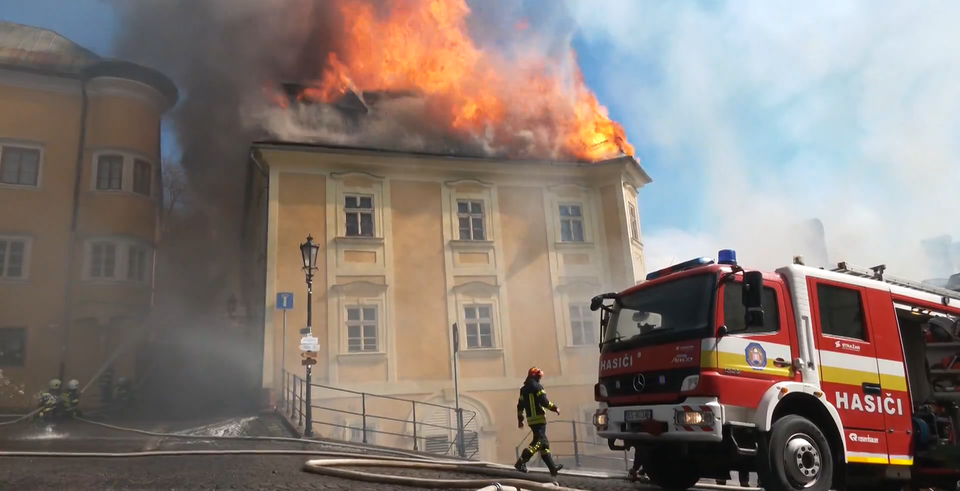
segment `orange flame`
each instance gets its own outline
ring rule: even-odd
[[[522,133],[533,133],[536,147],[532,152],[541,155],[565,154],[581,160],[595,161],[623,154],[633,155],[633,147],[627,143],[623,128],[609,118],[607,111],[586,86],[574,58],[572,76],[563,77],[561,64],[555,60],[536,59],[528,55],[516,61],[508,61],[479,49],[467,33],[466,20],[470,12],[465,0],[389,0],[386,16],[364,0],[335,0],[344,21],[346,41],[339,53],[328,54],[328,68],[314,86],[305,90],[300,96],[330,103],[346,91],[417,91],[428,98],[442,124],[459,131],[475,134],[493,134],[495,139],[506,140]],[[517,25],[526,31],[527,23]]]

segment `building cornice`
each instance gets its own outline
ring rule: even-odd
[[[143,82],[116,77],[103,76],[90,79],[87,83],[87,93],[89,97],[120,97],[133,99],[148,103],[159,113],[165,112],[169,107],[167,99],[155,88]],[[74,76],[47,74],[4,68],[0,68],[0,86],[11,87],[80,96],[82,83],[80,76]]]
[[[350,172],[358,172],[404,180],[438,180],[444,183],[469,184],[486,186],[506,180],[514,184],[519,178],[532,185],[568,185],[588,187],[629,179],[640,187],[645,175],[632,158],[620,158],[591,164],[566,162],[508,160],[492,158],[450,157],[413,153],[385,152],[366,149],[345,149],[281,143],[254,143],[253,149],[270,167],[284,173],[311,173],[332,175]]]

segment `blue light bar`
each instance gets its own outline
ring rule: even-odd
[[[714,264],[714,260],[707,257],[702,257],[690,260],[659,270],[650,273],[646,276],[646,280],[651,280],[665,276],[674,273],[702,266]]]
[[[737,264],[736,251],[729,249],[719,250],[718,257],[718,262],[719,264],[736,266]]]

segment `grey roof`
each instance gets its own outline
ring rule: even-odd
[[[50,30],[0,20],[0,68],[38,73],[62,77],[90,79],[98,77],[117,77],[142,82],[155,88],[164,96],[169,108],[176,104],[178,97],[177,86],[165,75],[151,68],[116,59],[102,58],[89,50]]]
[[[12,66],[70,73],[78,73],[84,68],[100,61],[99,56],[53,31],[6,21],[0,21],[0,65]]]

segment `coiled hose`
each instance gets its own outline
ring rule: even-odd
[[[572,488],[562,487],[546,476],[517,478],[517,472],[510,466],[495,463],[446,459],[431,459],[419,454],[397,450],[377,449],[397,456],[368,455],[345,452],[296,450],[250,450],[195,450],[120,452],[62,452],[0,451],[0,457],[31,457],[122,458],[178,456],[227,455],[304,455],[327,458],[307,460],[302,469],[307,472],[346,479],[375,483],[401,485],[424,488],[475,489],[482,491],[583,491]],[[77,417],[78,421],[114,430],[164,438],[233,441],[265,441],[323,445],[369,451],[369,447],[341,442],[321,441],[287,437],[192,435],[156,432],[108,424]],[[474,479],[438,479],[380,474],[359,470],[345,469],[341,467],[369,467],[414,469],[455,472],[485,475],[490,477]]]

